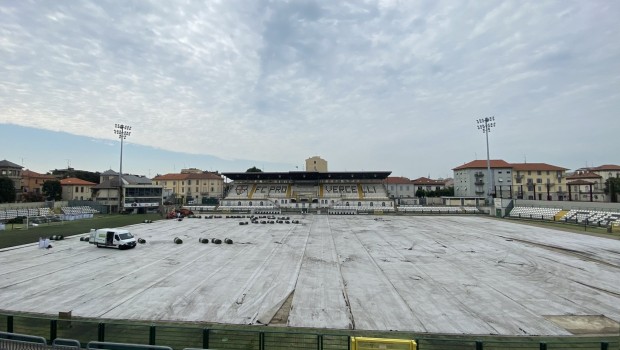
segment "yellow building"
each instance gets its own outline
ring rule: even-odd
[[[204,172],[196,172],[191,170],[180,173],[174,173],[156,176],[152,180],[153,185],[163,186],[164,197],[167,202],[186,205],[195,205],[206,204],[208,198],[215,198],[219,199],[223,198],[224,192],[224,180],[218,173]]]
[[[67,178],[59,181],[62,187],[62,201],[77,200],[87,200],[91,199],[91,187],[98,185],[95,183],[76,178]]]
[[[27,169],[23,171],[22,170],[21,187],[23,192],[32,195],[41,195],[42,191],[43,183],[47,181],[51,181],[58,180],[55,176],[47,174],[41,174]]]
[[[568,189],[566,183],[566,168],[556,166],[543,163],[511,163],[512,167],[512,183],[511,190],[512,198],[536,200],[568,200]]]
[[[327,161],[323,159],[318,156],[315,156],[310,158],[306,159],[305,164],[305,170],[308,171],[312,171],[321,172],[323,173],[328,172],[328,168]]]

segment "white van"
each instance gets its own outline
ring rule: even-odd
[[[134,237],[128,230],[120,229],[115,229],[105,228],[103,229],[91,229],[90,234],[89,243],[94,244],[98,247],[112,247],[122,249],[130,249],[136,247],[136,241]]]

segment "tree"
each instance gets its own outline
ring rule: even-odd
[[[255,167],[257,166],[253,166],[253,167],[246,170],[246,172],[250,173],[261,172],[262,172],[262,170],[257,168]]]
[[[29,192],[22,194],[22,198],[24,202],[40,202],[44,201],[43,195],[39,193]]]
[[[415,192],[415,196],[419,198],[421,198],[426,196],[426,191],[420,188],[421,189],[419,189]]]
[[[0,177],[0,203],[6,203],[15,202],[16,198],[16,192],[13,180],[12,180],[7,177]]]
[[[62,187],[59,180],[48,180],[43,183],[42,190],[43,194],[46,196],[48,200],[61,200],[62,194]]]
[[[605,190],[604,188],[605,194],[607,194],[610,198],[610,202],[617,202],[618,200],[618,193],[620,193],[620,178],[610,178],[606,180],[605,185]]]

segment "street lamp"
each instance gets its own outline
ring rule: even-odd
[[[121,210],[123,201],[123,194],[122,171],[123,149],[123,140],[130,136],[131,132],[131,126],[122,124],[115,124],[114,133],[118,136],[121,141],[120,162],[120,169],[118,178],[119,182],[119,202],[118,211],[120,214]]]
[[[483,132],[486,136],[487,161],[487,173],[489,181],[489,185],[487,194],[489,202],[491,204],[492,196],[492,191],[494,183],[493,180],[493,176],[491,170],[490,163],[489,144],[488,135],[490,132],[492,127],[496,126],[494,116],[493,116],[489,118],[489,117],[477,119],[477,128]]]

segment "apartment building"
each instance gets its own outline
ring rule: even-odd
[[[568,198],[566,179],[566,171],[569,169],[545,163],[512,163],[512,183],[509,189],[509,198],[537,200],[567,200]],[[507,198],[502,192],[499,198]]]
[[[153,184],[163,187],[164,197],[166,201],[178,204],[187,205],[193,205],[206,204],[209,200],[214,198],[221,199],[224,195],[224,181],[222,177],[219,173],[203,172],[201,171],[197,172],[192,169],[187,169],[179,173],[173,173],[157,176],[152,179]]]

